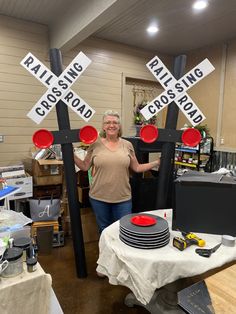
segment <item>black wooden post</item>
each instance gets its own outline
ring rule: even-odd
[[[167,207],[167,202],[168,192],[170,187],[171,181],[173,178],[174,157],[175,149],[175,142],[165,142],[163,144],[161,156],[161,161],[159,173],[159,178],[157,194],[157,198],[156,209],[163,209]],[[179,109],[175,102],[172,102],[168,107],[166,122],[165,129],[176,129],[178,117]],[[174,71],[173,75],[177,80],[183,76],[186,63],[186,55],[182,55],[175,58],[174,63]]]
[[[77,188],[77,183],[74,165],[73,150],[72,143],[69,139],[70,129],[70,124],[68,110],[68,108],[61,100],[57,103],[56,108],[58,123],[59,130],[64,131],[64,133],[68,133],[68,137],[66,134],[65,137],[69,141],[61,144],[62,153],[64,165],[64,170],[67,188],[69,209],[70,213],[71,227],[73,242],[75,259],[77,275],[79,278],[83,278],[87,276],[86,262],[82,228],[80,210]],[[50,49],[50,60],[51,68],[52,72],[58,76],[62,73],[62,65],[61,54],[58,49]]]

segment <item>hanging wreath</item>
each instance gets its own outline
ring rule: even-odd
[[[151,95],[148,95],[148,91],[144,89],[138,88],[134,86],[133,90],[134,100],[134,106],[133,104],[134,111],[133,109],[134,117],[134,124],[139,126],[147,124],[156,124],[157,118],[157,116],[153,116],[151,119],[147,120],[145,120],[144,116],[143,116],[140,111],[148,104],[149,97],[151,99],[154,97],[150,94]]]
[[[157,118],[157,116],[156,115],[149,119],[150,120],[145,120],[144,116],[142,115],[140,111],[148,104],[146,102],[142,102],[144,103],[137,105],[134,111],[134,124],[137,125],[154,124],[156,124]]]

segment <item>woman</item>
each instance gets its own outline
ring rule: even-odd
[[[159,165],[159,160],[143,164],[139,164],[135,155],[133,145],[128,141],[121,138],[121,127],[119,114],[111,110],[105,112],[103,118],[102,133],[95,143],[91,144],[89,148],[86,156],[83,161],[75,155],[75,163],[81,170],[86,171],[92,166],[92,181],[89,194],[90,202],[95,214],[100,233],[108,226],[115,221],[126,215],[131,213],[132,206],[131,195],[131,189],[129,181],[129,171],[130,169],[136,172],[145,172]]]

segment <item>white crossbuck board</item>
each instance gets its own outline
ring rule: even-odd
[[[160,83],[165,90],[153,100],[142,109],[141,112],[145,119],[148,120],[159,112],[174,100],[181,110],[193,126],[195,126],[202,122],[206,118],[191,98],[186,92],[189,89],[209,74],[215,69],[208,59],[205,59],[181,78],[177,81],[174,77],[162,62],[156,55],[152,60],[147,63],[146,66]]]
[[[45,85],[48,89],[45,93],[28,113],[27,116],[35,122],[35,123],[40,124],[42,121],[49,113],[57,103],[60,99],[67,105],[86,122],[95,114],[95,110],[90,107],[85,101],[74,92],[70,88],[72,85],[80,76],[89,65],[92,61],[83,53],[81,51],[58,77],[53,73],[42,63],[34,56],[29,52],[21,62],[20,64],[29,72],[38,79],[41,83]]]

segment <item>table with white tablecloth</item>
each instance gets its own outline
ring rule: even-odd
[[[149,303],[154,295],[155,291],[160,288],[176,281],[181,278],[186,278],[205,273],[207,271],[221,266],[236,259],[236,247],[227,247],[222,245],[210,258],[202,257],[195,253],[196,246],[193,245],[182,251],[172,246],[173,236],[181,236],[180,232],[172,230],[172,209],[149,211],[146,213],[159,216],[166,219],[168,223],[170,231],[170,243],[164,247],[156,249],[140,249],[129,246],[123,243],[119,238],[119,221],[112,224],[102,232],[99,243],[99,258],[97,262],[97,271],[105,275],[109,278],[109,282],[114,285],[122,285],[128,287],[132,292],[137,300],[141,303],[145,305]],[[206,241],[206,248],[212,248],[221,241],[221,235],[214,235],[197,233],[198,236]]]
[[[26,265],[24,262],[24,268],[22,273],[16,276],[10,278],[6,278],[0,277],[0,314],[10,314],[14,313],[21,314],[62,314],[63,312],[52,288],[52,280],[50,274],[46,274],[38,262],[36,271],[32,272],[28,272]]]

